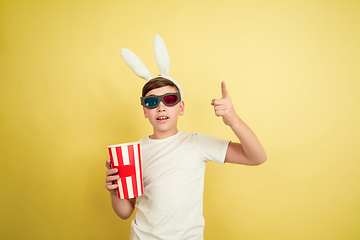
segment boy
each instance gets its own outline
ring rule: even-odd
[[[215,116],[221,116],[224,123],[231,128],[241,143],[235,143],[197,133],[192,134],[177,130],[177,124],[178,116],[184,115],[184,103],[176,83],[160,76],[152,79],[143,86],[143,96],[141,100],[145,118],[148,118],[153,128],[153,134],[140,140],[142,149],[142,158],[144,189],[144,194],[135,199],[123,200],[118,198],[116,192],[117,185],[112,182],[118,179],[117,169],[110,169],[110,159],[106,163],[107,169],[106,188],[110,191],[112,206],[117,215],[123,219],[130,217],[136,206],[137,210],[136,215],[131,224],[131,239],[203,239],[204,220],[202,210],[204,183],[204,174],[206,161],[215,161],[221,163],[225,162],[249,165],[258,165],[266,161],[266,154],[256,136],[246,124],[242,121],[233,108],[232,102],[226,88],[225,82],[221,83],[222,98],[212,100],[211,104],[214,108]]]

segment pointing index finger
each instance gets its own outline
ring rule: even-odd
[[[221,84],[222,99],[224,99],[229,97],[225,82],[224,80]]]

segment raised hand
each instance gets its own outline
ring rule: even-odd
[[[239,121],[239,118],[234,108],[230,97],[227,90],[224,80],[221,84],[221,89],[222,95],[221,99],[213,99],[211,103],[212,106],[214,106],[215,115],[219,117],[221,116],[223,120],[224,123],[229,126]]]

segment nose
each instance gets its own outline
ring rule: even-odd
[[[163,102],[160,102],[157,108],[158,112],[162,112],[166,110],[166,107]]]

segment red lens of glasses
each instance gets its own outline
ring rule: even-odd
[[[164,103],[169,105],[174,104],[176,103],[178,99],[177,95],[170,95],[163,97],[163,99]]]

